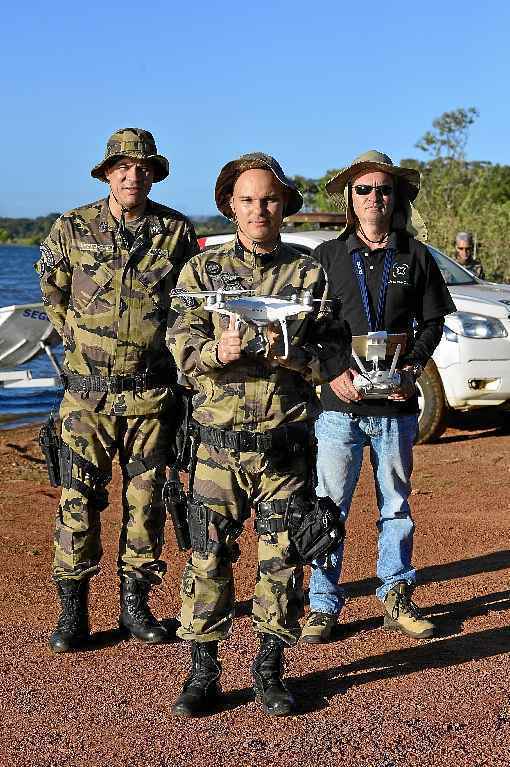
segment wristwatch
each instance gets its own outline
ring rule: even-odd
[[[418,379],[419,379],[423,372],[424,368],[420,363],[416,363],[406,365],[402,368],[403,370],[410,373],[413,376],[415,384]]]

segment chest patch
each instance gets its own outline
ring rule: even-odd
[[[104,244],[100,243],[92,243],[81,241],[77,241],[74,245],[78,250],[83,252],[98,253],[113,254],[113,245]]]
[[[155,248],[150,250],[150,254],[155,258],[157,258],[164,257],[169,258],[170,255],[168,250],[158,249],[159,248]]]
[[[241,277],[235,273],[223,272],[221,275],[221,279],[226,289],[227,288],[237,288],[242,289],[243,285]]]
[[[390,282],[394,284],[398,284],[409,285],[409,271],[410,269],[409,264],[394,264],[392,269]]]
[[[206,273],[210,276],[216,276],[220,274],[222,270],[220,264],[211,260],[206,263],[205,268]]]

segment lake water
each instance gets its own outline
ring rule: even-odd
[[[33,266],[38,257],[38,247],[0,246],[0,306],[40,302],[41,298],[38,276]],[[49,411],[58,405],[62,391],[55,389],[24,388],[20,389],[4,389],[0,387],[0,428],[9,428],[28,423],[42,421]],[[30,369],[34,378],[54,376],[55,373],[46,355],[43,354],[23,365],[18,369]],[[57,357],[61,357],[62,349],[57,350]]]

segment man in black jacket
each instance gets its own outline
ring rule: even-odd
[[[427,249],[414,235],[426,235],[423,223],[412,204],[419,190],[420,176],[417,170],[395,166],[387,155],[372,150],[360,156],[327,183],[326,189],[332,197],[343,194],[347,207],[347,224],[339,238],[321,244],[314,253],[329,275],[332,296],[341,300],[344,318],[352,331],[354,350],[368,361],[365,366],[369,371],[376,355],[378,368],[388,370],[397,344],[401,351],[398,367],[400,385],[384,396],[367,398],[353,384],[359,372],[354,361],[329,384],[322,387],[322,413],[316,424],[318,447],[318,495],[332,497],[345,521],[359,476],[365,445],[370,448],[379,512],[379,553],[376,572],[382,584],[376,593],[384,606],[384,625],[418,639],[433,635],[434,625],[422,617],[410,598],[416,575],[411,563],[414,526],[408,502],[411,490],[412,448],[417,431],[418,400],[415,383],[441,338],[444,315],[456,310],[438,267]],[[344,603],[344,593],[339,584],[343,553],[343,544],[328,561],[316,561],[310,580],[310,614],[302,634],[302,641],[315,644],[327,641]]]

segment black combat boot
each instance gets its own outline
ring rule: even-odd
[[[218,682],[221,672],[221,665],[217,659],[218,642],[210,642],[202,643],[193,641],[191,645],[192,659],[192,670],[184,685],[183,689],[172,708],[172,713],[177,716],[191,717],[210,712],[213,708],[220,694],[220,687]]]
[[[59,653],[67,652],[87,642],[90,636],[88,608],[89,578],[84,580],[66,579],[55,581],[62,607],[62,612],[59,618],[56,629],[49,639],[49,645],[54,652]]]
[[[120,598],[121,612],[119,619],[119,628],[128,632],[135,638],[150,644],[165,642],[168,637],[167,631],[156,619],[151,612],[148,603],[148,599],[151,586],[145,581],[129,578],[122,578]]]
[[[296,706],[295,700],[286,687],[282,680],[283,670],[283,652],[285,644],[280,638],[270,634],[263,634],[261,638],[261,646],[252,666],[252,673],[255,681],[254,690],[257,698],[262,704],[265,713],[272,716],[284,716],[294,713]]]

